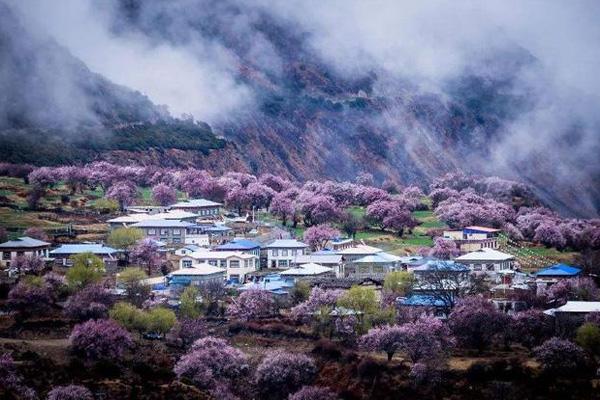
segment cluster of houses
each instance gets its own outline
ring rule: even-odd
[[[541,290],[563,279],[580,276],[581,268],[558,264],[530,274],[520,272],[515,257],[499,250],[499,230],[471,225],[461,230],[443,232],[443,239],[454,242],[462,254],[450,261],[412,255],[398,256],[348,238],[331,238],[323,250],[311,252],[308,245],[295,239],[262,235],[269,227],[256,224],[245,217],[224,214],[221,204],[202,199],[196,199],[162,207],[130,207],[127,214],[107,221],[111,229],[131,227],[140,229],[146,238],[155,241],[159,247],[161,254],[172,266],[166,276],[151,280],[161,288],[194,284],[211,281],[225,282],[242,290],[261,288],[276,294],[287,294],[296,281],[317,279],[342,280],[350,278],[382,282],[386,274],[395,271],[413,271],[415,282],[410,296],[396,300],[399,307],[425,307],[439,311],[440,315],[447,311],[448,303],[466,285],[473,274],[484,277],[501,306],[517,309],[519,305],[502,303],[507,291],[535,286]],[[92,253],[103,260],[108,271],[117,271],[122,250],[95,243],[65,244],[53,249],[49,243],[28,237],[23,237],[0,244],[2,268],[9,269],[15,258],[24,255],[41,256],[54,266],[68,268],[72,263],[71,256],[82,253]],[[578,309],[576,304],[569,304],[567,308],[551,311],[558,314]]]

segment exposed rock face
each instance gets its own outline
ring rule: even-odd
[[[251,39],[233,22],[249,13],[234,1],[201,1],[203,13],[186,13],[176,8],[146,6],[143,2],[123,0],[114,33],[130,32],[146,35],[158,43],[180,44],[200,34],[222,44],[237,65],[237,79],[253,90],[255,106],[233,113],[212,126],[176,119],[138,92],[114,84],[90,70],[58,44],[31,37],[0,3],[0,119],[0,158],[7,161],[55,164],[105,159],[116,162],[202,167],[217,172],[233,169],[257,173],[270,172],[301,180],[325,178],[351,180],[361,171],[371,172],[380,184],[383,180],[426,186],[433,177],[456,170],[518,178],[533,186],[542,199],[570,215],[597,216],[600,208],[600,168],[589,167],[596,160],[549,157],[543,150],[515,160],[507,153],[499,163],[497,151],[509,125],[532,106],[533,89],[516,84],[518,74],[525,68],[535,70],[537,62],[526,50],[516,47],[485,61],[493,67],[483,70],[466,70],[437,91],[429,91],[378,68],[366,73],[342,74],[323,61],[306,42],[307,33],[271,15],[254,11],[248,24],[278,61],[275,67],[251,51]],[[576,129],[559,145],[568,153],[577,137]],[[557,163],[562,170],[579,172],[571,177],[558,176]]]

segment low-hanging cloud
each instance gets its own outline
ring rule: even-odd
[[[599,178],[600,124],[600,75],[600,3],[594,0],[563,2],[502,0],[478,1],[471,0],[453,1],[436,0],[424,2],[388,0],[293,0],[272,2],[267,0],[179,0],[136,3],[134,22],[124,12],[120,1],[95,2],[91,0],[27,1],[10,0],[11,4],[20,11],[29,28],[53,37],[92,69],[114,81],[145,93],[156,103],[166,104],[175,115],[186,113],[219,126],[219,122],[248,114],[260,98],[257,87],[279,77],[286,68],[286,56],[279,53],[273,37],[266,37],[259,27],[264,16],[268,17],[303,42],[302,47],[313,59],[324,63],[341,76],[353,78],[375,73],[372,96],[391,98],[434,93],[443,103],[452,99],[447,86],[467,75],[476,75],[484,81],[511,81],[503,90],[515,98],[523,99],[523,106],[515,105],[516,112],[503,120],[493,140],[482,136],[481,141],[489,140],[485,159],[471,163],[475,170],[525,178],[539,177],[535,170],[544,169],[544,184],[550,192],[558,183],[581,193],[580,204],[588,215],[597,214],[600,185],[583,186]],[[410,153],[414,141],[392,107],[378,122],[407,137],[404,142]],[[433,142],[436,135],[420,125],[417,135]],[[246,73],[262,74],[248,83],[243,78]],[[255,67],[249,72],[244,68],[249,62]],[[434,143],[442,151],[445,146]]]
[[[250,90],[235,79],[235,61],[229,51],[218,43],[200,39],[180,46],[154,42],[142,33],[130,32],[115,33],[110,28],[115,10],[115,3],[97,3],[90,0],[63,0],[55,2],[37,1],[12,3],[19,10],[28,27],[35,30],[39,35],[49,35],[65,46],[77,57],[84,61],[89,68],[103,75],[112,81],[140,91],[157,103],[167,105],[173,115],[190,114],[201,120],[216,122],[220,116],[251,104],[252,94]]]

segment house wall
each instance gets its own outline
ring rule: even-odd
[[[54,263],[53,261],[54,266],[65,267],[70,267],[73,265],[73,261],[69,258],[74,254],[62,254],[54,256]],[[106,269],[109,270],[116,268],[118,261],[116,257],[106,255],[102,255],[96,254],[97,256],[101,258],[103,262]]]
[[[461,231],[444,231],[443,233],[443,237],[449,239],[455,240],[459,240],[463,239],[463,232]]]
[[[20,256],[38,256],[46,258],[50,257],[49,256],[49,247],[42,247],[38,248],[29,248],[7,249],[3,249],[1,253],[0,260],[0,266],[3,268],[9,268],[13,259]]]
[[[490,238],[481,240],[464,241],[460,240],[456,242],[462,254],[464,254],[480,250],[484,248],[498,249],[498,243],[497,238]]]
[[[201,217],[214,216],[218,216],[220,213],[220,207],[218,206],[209,206],[207,207],[172,207],[173,210],[177,209],[185,211],[192,212],[197,214]]]
[[[294,259],[298,255],[302,255],[306,254],[307,249],[297,248],[271,248],[266,250],[267,256],[267,264],[268,268],[290,268],[293,264]]]
[[[177,244],[181,244],[185,243],[186,233],[186,228],[176,228],[168,227],[170,228],[159,227],[151,228],[140,228],[144,233],[144,237],[150,238],[164,242],[168,243]]]
[[[194,244],[199,246],[208,247],[210,244],[209,235],[207,234],[186,234],[184,241],[185,244]]]
[[[471,270],[476,271],[492,271],[497,272],[501,270],[508,269],[512,269],[513,264],[513,260],[504,261],[500,262],[496,261],[482,261],[467,263],[463,262],[463,264],[466,264]]]
[[[200,264],[205,263],[227,269],[226,275],[227,279],[236,278],[241,282],[245,281],[247,275],[257,271],[259,268],[259,261],[257,257],[249,258],[244,258],[233,256],[226,258],[216,258],[208,257],[199,259],[186,256],[180,259],[180,268],[188,268]]]

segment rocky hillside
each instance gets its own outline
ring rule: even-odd
[[[199,1],[193,12],[183,12],[180,1],[171,6],[149,6],[138,0],[124,0],[119,3],[113,27],[114,34],[144,35],[157,44],[193,47],[195,37],[208,38],[224,47],[234,61],[236,78],[253,91],[254,105],[227,115],[211,126],[171,118],[163,108],[153,104],[142,94],[113,84],[91,71],[54,42],[33,40],[12,20],[0,26],[0,52],[4,78],[16,74],[20,80],[1,79],[8,97],[1,98],[0,157],[9,161],[51,164],[101,158],[173,165],[195,165],[219,170],[229,167],[257,173],[272,172],[303,180],[320,178],[351,179],[362,171],[373,173],[378,182],[389,181],[426,186],[435,176],[455,170],[521,179],[532,185],[546,202],[570,215],[597,216],[600,208],[600,168],[590,168],[590,159],[569,157],[559,160],[534,147],[527,157],[512,160],[512,153],[505,154],[501,166],[494,158],[507,126],[532,107],[533,89],[516,82],[523,69],[535,71],[537,59],[517,45],[478,62],[486,68],[468,69],[435,90],[427,90],[411,81],[376,67],[367,72],[343,73],[324,61],[309,43],[310,33],[261,9],[250,9],[234,1]],[[574,150],[578,135],[576,125],[560,146],[565,155]],[[73,83],[55,82],[72,74],[78,77]],[[564,171],[578,171],[577,175],[565,177]],[[213,131],[227,140],[217,139]],[[67,67],[70,73],[59,73]]]
[[[100,158],[136,162],[159,162],[164,165],[199,165],[227,171],[229,165],[245,168],[235,157],[235,146],[216,136],[207,124],[172,118],[164,107],[155,105],[141,93],[115,84],[88,69],[85,64],[73,56],[64,48],[52,40],[33,36],[23,28],[7,6],[0,4],[0,159],[9,162],[45,165],[85,162]]]

